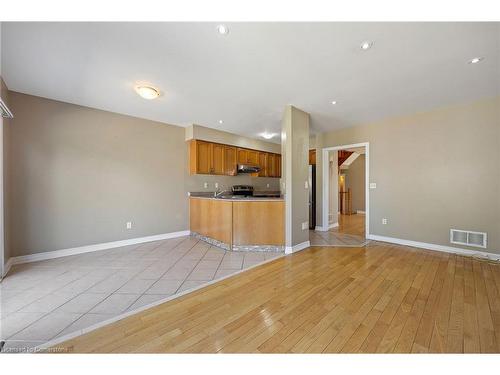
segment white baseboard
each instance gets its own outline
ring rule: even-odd
[[[322,226],[317,226],[315,227],[315,231],[328,231],[328,230],[339,226],[339,223],[337,222],[335,223],[330,224],[326,227]]]
[[[500,260],[500,254],[496,254],[487,252],[471,250],[436,244],[426,243],[416,241],[401,239],[370,234],[366,236],[367,239],[384,242],[392,243],[401,245],[414,247],[426,249],[431,250],[470,256],[476,256],[487,259],[494,260]]]
[[[13,264],[13,258],[9,258],[6,263],[5,263],[2,277],[5,277],[9,271]]]
[[[38,261],[52,259],[72,255],[109,249],[142,243],[168,239],[190,235],[190,231],[188,230],[181,231],[130,239],[110,242],[71,248],[27,255],[23,256],[12,257],[8,260],[12,265]]]
[[[306,241],[299,244],[289,247],[290,246],[285,247],[285,254],[291,254],[300,251],[309,247],[310,247],[310,241]]]
[[[365,211],[361,210],[357,210],[356,213],[362,215],[366,214],[365,213]]]

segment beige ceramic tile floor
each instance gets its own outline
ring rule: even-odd
[[[229,275],[281,255],[281,253],[247,252],[228,252],[191,237],[173,239],[123,247],[14,266],[0,285],[0,337],[4,344],[4,351],[20,348],[31,348],[53,339],[82,329],[124,313]]]

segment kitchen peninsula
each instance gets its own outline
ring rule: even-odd
[[[229,196],[215,197],[215,193],[191,193],[189,201],[190,211],[190,230],[192,234],[212,244],[228,250],[239,251],[249,250],[274,251],[284,251],[284,233],[285,229],[284,218],[285,203],[281,197],[241,197]]]

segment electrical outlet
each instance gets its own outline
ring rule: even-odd
[[[218,189],[219,185],[218,182],[215,182],[215,189]]]
[[[309,223],[310,222],[306,221],[302,223],[302,230],[305,230],[309,228]]]
[[[388,221],[387,218],[383,218],[382,220],[382,224],[384,225],[387,225]]]
[[[308,189],[309,185],[308,187],[308,181],[305,181],[305,185],[304,183],[305,189]]]
[[[208,182],[204,182],[204,188],[207,189],[208,187]]]
[[[132,229],[132,221],[131,223],[130,221],[126,223],[126,228],[128,229]]]
[[[270,186],[269,182],[266,186],[268,189]]]

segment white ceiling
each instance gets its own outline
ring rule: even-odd
[[[11,90],[183,126],[194,123],[253,137],[264,131],[279,132],[282,112],[286,104],[292,104],[310,113],[312,130],[318,132],[340,128],[500,94],[500,23],[227,23],[230,33],[222,36],[216,32],[216,23],[31,23],[3,23],[2,64],[4,79]],[[137,96],[133,89],[138,82],[148,82],[160,88],[163,94],[158,100],[147,101]],[[373,41],[374,45],[368,52],[358,48],[363,40]],[[476,56],[485,57],[484,61],[473,65],[466,62]]]

